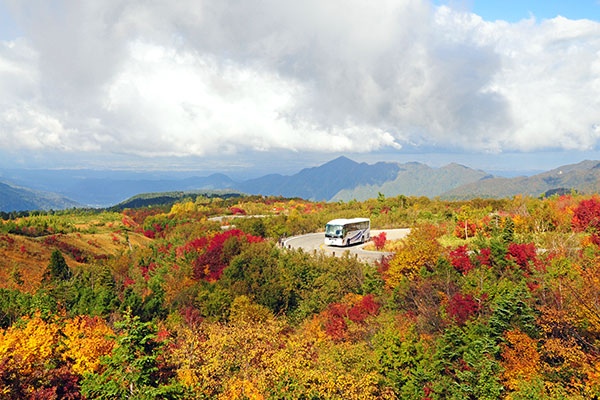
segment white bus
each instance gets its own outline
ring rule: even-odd
[[[337,219],[329,221],[326,226],[325,233],[325,244],[328,245],[345,246],[357,243],[364,243],[370,239],[370,219],[366,218],[355,218],[353,219]]]

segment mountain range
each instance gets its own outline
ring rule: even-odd
[[[0,184],[0,210],[6,211],[32,209],[67,208],[80,204],[104,207],[114,205],[140,193],[203,190],[225,190],[250,194],[275,195],[321,201],[362,200],[375,197],[380,193],[389,197],[399,195],[437,197],[444,199],[467,199],[477,197],[508,197],[518,194],[537,196],[547,193],[577,191],[581,193],[591,193],[600,191],[600,161],[583,161],[577,164],[567,165],[528,177],[502,178],[491,175],[486,172],[454,163],[438,168],[415,162],[404,163],[380,162],[373,164],[359,163],[342,156],[317,167],[306,168],[293,175],[272,174],[249,180],[236,181],[223,174],[214,174],[204,177],[141,179],[131,176],[126,179],[116,179],[110,176],[86,176],[80,172],[69,179],[63,172],[59,179],[52,180],[46,177],[39,182],[29,177],[30,186],[44,191],[27,189],[10,184]],[[48,193],[49,185],[58,194]]]

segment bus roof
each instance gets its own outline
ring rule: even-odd
[[[351,223],[365,222],[369,222],[370,224],[370,219],[368,218],[354,218],[352,219],[335,219],[328,222],[327,225],[343,225]]]

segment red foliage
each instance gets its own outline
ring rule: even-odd
[[[338,303],[334,303],[329,305],[326,313],[327,317],[326,321],[324,325],[325,331],[332,339],[336,340],[340,340],[344,339],[347,335],[347,329],[346,316],[348,312],[348,305]]]
[[[246,211],[238,207],[232,207],[231,206],[230,211],[233,215],[246,215]]]
[[[540,288],[541,285],[536,281],[527,281],[526,284],[528,288],[531,292],[535,292],[536,290]]]
[[[163,342],[169,338],[170,336],[170,334],[165,328],[158,330],[156,334],[156,340],[159,342]]]
[[[192,306],[189,306],[184,308],[180,311],[185,321],[190,327],[194,328],[200,325],[200,323],[205,319],[201,315],[198,309]]]
[[[456,225],[454,233],[455,236],[462,239],[467,239],[466,235],[465,234],[465,224],[466,226],[466,234],[470,237],[474,237],[477,231],[477,227],[476,224],[468,222],[469,221],[462,221],[458,220]]]
[[[57,235],[53,235],[45,238],[43,244],[48,247],[53,246],[57,248],[66,253],[69,253],[77,262],[82,263],[87,263],[87,258],[84,254],[82,250],[68,243],[59,241]]]
[[[196,249],[200,253],[197,258],[193,261],[194,278],[199,280],[216,281],[221,277],[223,270],[228,264],[230,260],[224,258],[223,253],[223,246],[226,240],[232,237],[236,237],[239,241],[246,241],[250,243],[262,242],[263,238],[246,234],[240,230],[236,229],[217,234],[211,238],[209,243],[202,249]],[[189,242],[186,246],[190,245]]]
[[[363,324],[367,317],[377,315],[381,305],[374,300],[373,295],[369,294],[364,296],[361,300],[352,306],[341,303],[331,303],[325,312],[326,318],[324,324],[325,332],[334,340],[344,340],[348,335],[348,330],[347,319],[357,324]]]
[[[157,248],[157,252],[165,255],[169,255],[173,246],[173,244],[172,243],[168,243],[168,244],[160,246]]]
[[[446,310],[449,316],[459,325],[463,325],[467,321],[475,314],[479,311],[480,307],[479,303],[469,294],[464,295],[460,293],[456,293],[449,301]]]
[[[187,254],[192,252],[196,252],[200,251],[205,248],[208,243],[208,239],[205,237],[202,237],[195,239],[176,249],[176,253],[177,257],[183,257]]]
[[[393,257],[394,256],[386,256],[388,257],[383,257],[379,260],[376,260],[376,264],[378,273],[384,276],[389,269],[389,266],[390,262]]]
[[[534,244],[532,243],[523,244],[511,243],[509,246],[508,253],[507,257],[512,260],[524,270],[527,272],[531,272],[530,267],[530,263],[533,262],[537,266],[539,263],[537,257],[537,252]]]
[[[491,267],[491,249],[489,248],[484,248],[480,250],[479,255],[477,255],[477,259],[480,264],[480,265],[484,266]]]
[[[79,377],[71,372],[68,367],[64,366],[63,367],[50,369],[46,372],[44,377],[39,380],[44,383],[43,387],[33,392],[29,395],[28,399],[33,400],[51,400],[58,399],[75,400],[84,399],[80,392],[79,381]]]
[[[348,318],[352,321],[356,323],[363,323],[365,319],[369,316],[375,315],[379,312],[380,304],[374,301],[373,295],[370,294],[363,297],[360,302],[354,305],[348,312]]]
[[[373,241],[377,250],[382,250],[384,247],[386,243],[387,238],[385,232],[381,232],[380,234],[373,237],[372,238]]]
[[[466,245],[457,248],[449,253],[450,262],[456,270],[465,274],[474,268],[474,267],[468,254]]]
[[[22,253],[26,253],[26,248],[23,244],[20,248],[20,252]]]
[[[579,231],[591,230],[598,231],[600,227],[600,200],[596,198],[594,198],[587,200],[582,200],[577,207],[573,210],[572,225],[574,230]]]
[[[7,236],[9,235],[5,235],[1,237],[0,238],[0,239],[4,240],[9,244],[14,244],[15,240],[11,237]]]
[[[142,275],[145,279],[147,281],[148,281],[150,272],[153,272],[158,266],[156,263],[152,262],[147,265],[140,265],[139,267],[141,271]]]
[[[428,383],[423,386],[424,396],[422,399],[423,400],[432,400],[432,397],[429,396],[432,395],[434,393],[432,388],[431,387],[431,383]]]

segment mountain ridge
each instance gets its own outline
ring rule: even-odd
[[[225,190],[254,194],[304,198],[308,200],[327,201],[348,201],[353,199],[362,200],[375,197],[380,193],[390,197],[399,195],[437,197],[449,200],[460,200],[478,197],[509,197],[519,194],[539,196],[545,193],[565,193],[571,190],[576,190],[582,193],[592,193],[600,191],[600,160],[584,160],[578,163],[565,165],[530,176],[501,177],[454,162],[435,168],[417,161],[404,163],[380,161],[372,164],[357,162],[345,156],[341,156],[320,165],[304,168],[295,174],[285,175],[274,173],[251,179],[236,181],[221,172],[205,176],[189,176],[184,178],[136,179],[111,179],[109,175],[88,177],[77,174],[70,180],[63,175],[54,189],[51,180],[43,179],[44,188],[52,187],[55,193],[25,188],[20,183],[8,182],[0,185],[0,210],[55,209],[89,205],[97,207],[109,207],[139,194],[176,191]],[[34,201],[37,196],[43,198]]]
[[[585,160],[578,163],[565,165],[528,177],[523,176],[511,178],[496,177],[482,181],[469,183],[453,188],[440,196],[446,199],[466,199],[476,197],[508,197],[521,194],[532,196],[538,196],[550,191],[558,189],[575,190],[581,193],[590,194],[600,191],[600,162],[596,160]]]

